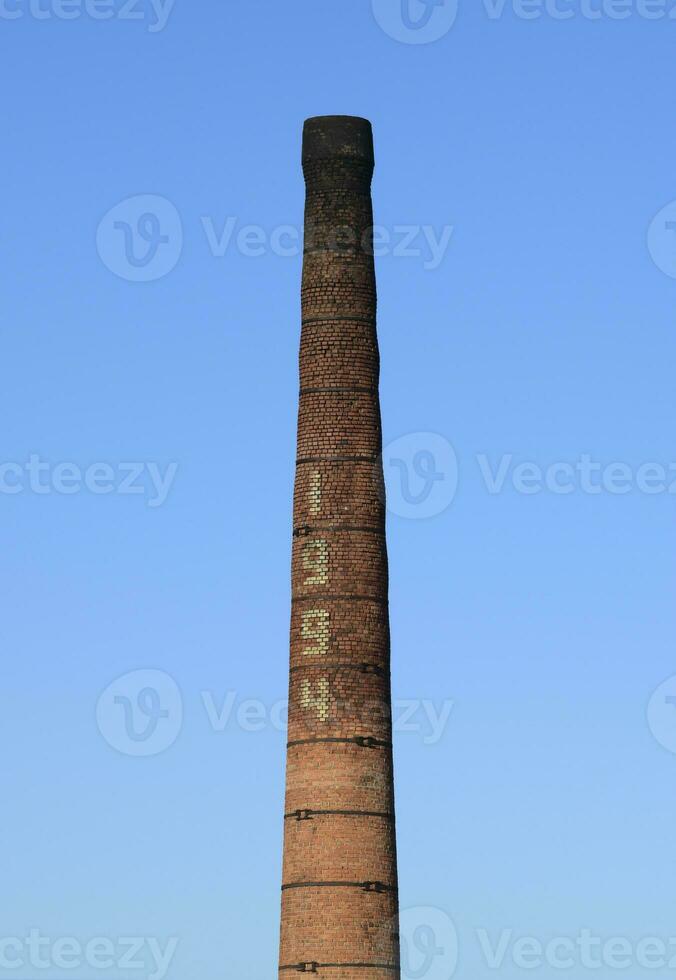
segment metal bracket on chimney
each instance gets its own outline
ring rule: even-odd
[[[361,747],[367,748],[371,748],[388,744],[371,736],[357,736],[352,740]]]
[[[382,893],[389,889],[384,883],[380,882],[364,882],[362,887],[364,891],[369,892],[378,893]]]
[[[307,963],[299,963],[297,968],[298,972],[307,973],[317,973],[319,964],[316,962],[311,962]]]
[[[311,820],[312,818],[313,811],[306,809],[299,809],[293,814],[298,822],[303,821]]]
[[[310,535],[312,532],[312,528],[308,525],[301,525],[293,530],[293,537],[296,538]]]

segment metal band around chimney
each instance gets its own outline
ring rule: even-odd
[[[363,255],[373,257],[373,253],[359,245],[350,245],[342,246],[339,245],[335,246],[326,246],[306,247],[303,251],[303,256],[320,255],[337,255],[351,258]]]
[[[304,973],[316,973],[320,969],[378,969],[388,971],[399,972],[400,966],[395,964],[373,963],[329,963],[307,962],[290,965],[284,965],[279,967],[279,971],[292,971]]]
[[[328,386],[324,387],[306,387],[298,389],[301,396],[309,394],[330,393],[355,393],[368,394],[377,397],[378,393],[377,387],[366,386]]]
[[[370,893],[384,893],[396,891],[396,886],[377,881],[356,882],[348,881],[327,881],[325,882],[310,881],[306,882],[298,882],[283,884],[282,891],[297,889],[316,888],[357,888]]]
[[[381,458],[381,454],[326,454],[328,455],[298,457],[296,460],[296,465],[327,462],[366,462],[372,464],[376,464]]]
[[[303,745],[328,743],[335,744],[355,744],[360,747],[365,748],[391,748],[393,743],[389,740],[384,740],[369,736],[356,736],[352,737],[322,737],[292,740],[287,743],[287,748]]]
[[[349,526],[333,525],[321,526],[299,525],[293,531],[294,538],[306,536],[313,534],[328,532],[370,533],[384,535],[386,530],[381,527],[369,526],[365,525],[361,526]]]
[[[328,323],[345,322],[343,321],[366,323],[370,325],[375,325],[376,319],[376,315],[368,316],[348,314],[341,314],[338,313],[329,315],[305,317],[301,321],[302,326],[323,323]]]
[[[306,663],[290,666],[290,673],[309,668],[320,669],[351,669],[366,674],[371,674],[384,677],[387,673],[386,669],[379,665],[366,663],[358,663],[346,661],[324,661],[315,663]]]
[[[322,816],[327,815],[336,816],[357,817],[380,818],[388,820],[394,820],[394,814],[389,812],[362,810],[348,810],[328,809],[324,810],[300,809],[286,814],[284,819],[295,819],[299,822],[309,820],[316,816]]]
[[[292,602],[303,601],[351,601],[356,602],[367,601],[371,601],[376,603],[387,604],[388,602],[387,596],[379,595],[363,595],[341,594],[325,594],[319,593],[313,594],[311,593],[292,596]]]

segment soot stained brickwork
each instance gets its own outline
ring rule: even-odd
[[[399,973],[398,903],[393,783],[387,564],[379,391],[379,356],[376,329],[376,295],[372,239],[371,179],[374,166],[371,124],[357,117],[315,117],[304,124],[303,150],[306,199],[297,459],[293,517],[290,691],[280,953],[280,977],[308,971],[333,980],[397,980]]]

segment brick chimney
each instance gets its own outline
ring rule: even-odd
[[[306,185],[305,242],[302,287],[302,327],[300,349],[300,395],[293,525],[290,685],[281,930],[280,977],[308,971],[331,980],[396,980],[399,974],[398,905],[392,755],[387,563],[379,397],[379,357],[376,330],[376,295],[372,241],[371,179],[374,165],[371,124],[362,118],[329,115],[305,121],[302,160]]]

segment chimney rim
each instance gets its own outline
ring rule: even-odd
[[[302,156],[303,163],[315,160],[337,158],[360,159],[373,166],[374,160],[373,137],[372,123],[366,117],[347,115],[320,115],[307,118],[304,122]]]

